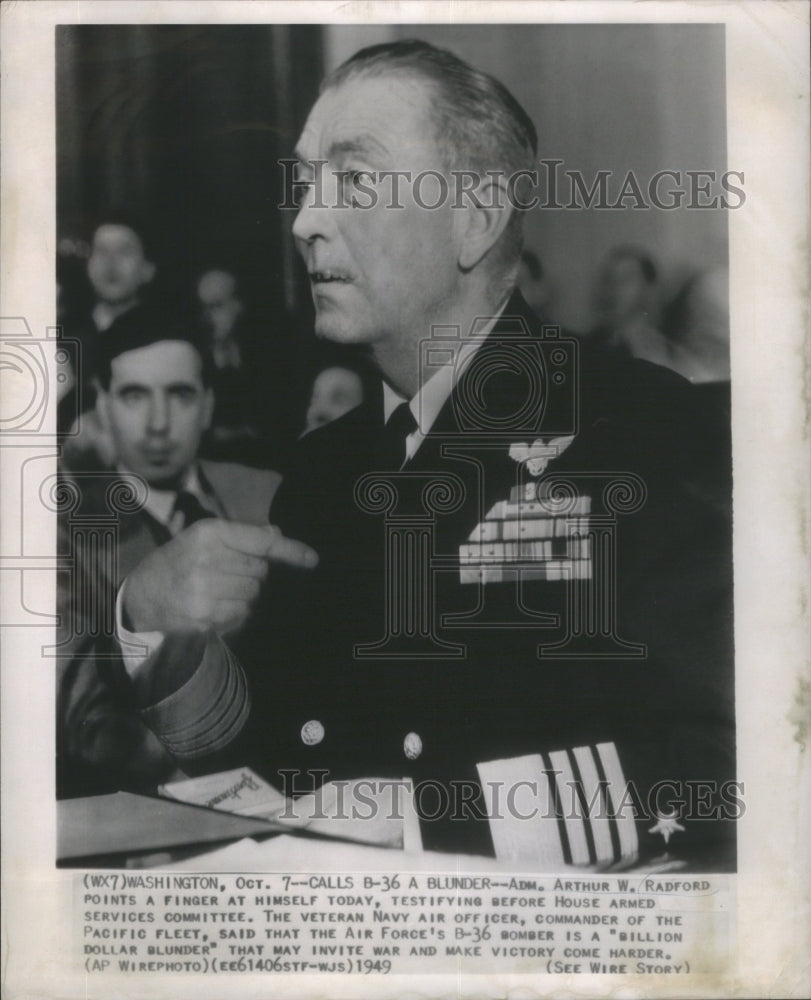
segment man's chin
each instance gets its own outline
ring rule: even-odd
[[[144,476],[150,488],[157,490],[168,491],[175,491],[180,488],[182,478],[178,473],[170,476]]]
[[[316,338],[340,344],[360,344],[369,343],[372,339],[361,325],[350,318],[331,311],[320,311],[316,314],[315,329]]]
[[[331,322],[327,322],[321,323],[316,320],[315,329],[315,334],[318,339],[338,343],[348,343],[352,342],[351,336],[347,330],[342,325]]]
[[[177,489],[183,477],[184,470],[180,470],[175,466],[143,465],[137,473],[145,480],[150,487],[159,490],[173,490]]]

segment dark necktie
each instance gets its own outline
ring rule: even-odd
[[[194,494],[185,490],[181,490],[177,495],[174,506],[174,513],[182,513],[183,521],[181,528],[183,530],[200,520],[215,517],[213,513],[205,508]]]
[[[391,414],[383,429],[382,443],[382,456],[384,468],[398,471],[406,460],[406,438],[419,427],[407,402],[402,402]]]

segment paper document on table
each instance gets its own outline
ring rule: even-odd
[[[157,789],[162,796],[184,802],[241,815],[275,819],[277,813],[283,812],[287,801],[284,795],[249,768],[245,767],[165,784]]]
[[[351,781],[329,782],[310,794],[291,799],[265,781],[250,768],[243,767],[232,770],[162,785],[159,789],[161,795],[184,802],[241,815],[275,820],[294,828],[302,828],[324,835],[415,852],[421,851],[419,824],[413,804],[411,780],[358,779]]]

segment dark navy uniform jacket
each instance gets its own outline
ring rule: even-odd
[[[459,784],[475,787],[479,762],[564,751],[587,747],[602,776],[598,744],[614,745],[637,812],[640,852],[652,854],[666,846],[653,829],[657,812],[677,814],[680,826],[666,847],[700,865],[727,867],[734,842],[734,724],[729,451],[695,405],[691,386],[677,375],[644,362],[595,353],[544,332],[517,294],[475,355],[413,459],[397,470],[385,456],[381,399],[375,399],[303,438],[270,510],[270,521],[317,549],[321,560],[315,572],[275,571],[253,620],[232,647],[248,676],[252,702],[249,723],[232,749],[240,764],[249,761],[269,779],[297,792],[329,779],[409,776],[426,790],[420,802],[425,846],[492,851],[487,823],[458,808]],[[552,539],[528,523],[524,540],[550,544],[519,548],[521,527],[503,528],[518,499],[540,489],[552,514]],[[519,461],[522,445],[537,455],[551,439],[559,445],[544,469]],[[592,539],[569,548],[565,532],[582,530]],[[585,496],[590,506],[588,528],[577,518]],[[470,548],[482,537],[496,548]]]

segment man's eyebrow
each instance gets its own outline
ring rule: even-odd
[[[186,381],[180,380],[164,386],[155,386],[146,383],[130,382],[123,383],[115,388],[116,393],[121,394],[131,391],[151,392],[157,389],[162,389],[169,392],[176,391],[180,389],[187,389],[198,390],[198,385],[193,381]]]
[[[337,140],[331,143],[326,153],[329,160],[339,155],[354,154],[366,155],[372,153],[386,153],[386,147],[372,135],[360,135],[355,137]]]
[[[147,384],[130,381],[131,382],[125,382],[115,388],[115,393],[122,394],[131,391],[144,391],[148,392],[151,391],[151,387]]]
[[[366,155],[376,153],[386,153],[387,149],[380,141],[370,134],[362,134],[352,137],[333,141],[328,148],[326,154],[326,161],[331,160],[340,155],[355,154]],[[323,162],[322,158],[314,158],[310,160],[298,147],[293,154],[303,166],[311,162]]]

